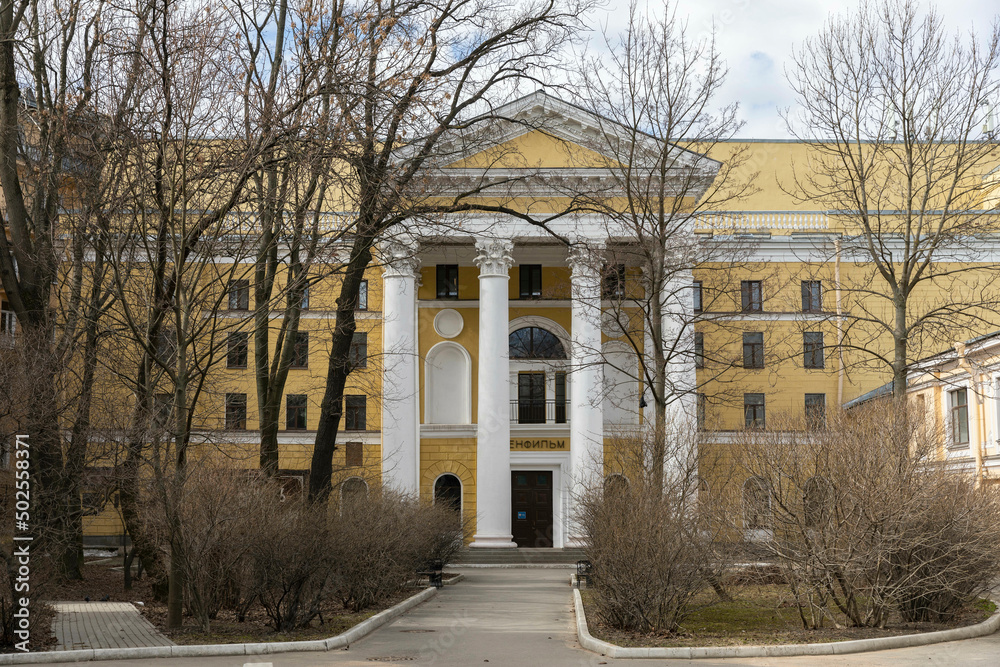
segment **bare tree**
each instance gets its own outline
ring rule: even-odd
[[[908,364],[951,343],[955,329],[995,327],[1000,295],[994,287],[996,214],[984,208],[984,177],[1000,160],[996,130],[989,117],[1000,93],[996,70],[1000,62],[1000,27],[995,26],[982,41],[977,35],[948,35],[936,11],[922,14],[912,0],[884,0],[875,4],[862,4],[857,13],[833,17],[818,36],[807,40],[795,54],[788,76],[798,98],[798,110],[786,117],[791,133],[810,146],[809,165],[800,165],[789,188],[798,199],[822,203],[843,225],[842,235],[830,249],[853,264],[839,285],[844,295],[845,346],[866,364],[891,370],[895,396],[903,396]]]
[[[662,18],[642,16],[633,2],[625,31],[620,35],[604,34],[605,52],[585,59],[581,74],[584,105],[602,124],[587,145],[603,157],[600,166],[610,174],[610,184],[580,199],[606,222],[607,247],[594,250],[605,263],[605,332],[624,343],[638,367],[630,367],[619,358],[602,357],[609,370],[632,383],[641,383],[648,391],[656,444],[650,453],[661,469],[667,463],[671,425],[680,424],[682,415],[694,421],[696,388],[693,328],[695,317],[712,318],[695,312],[692,290],[694,269],[713,267],[732,271],[744,256],[737,243],[705,244],[693,233],[702,214],[726,207],[752,190],[751,178],[736,176],[748,157],[743,149],[727,150],[724,162],[707,158],[742,127],[735,103],[715,110],[713,103],[727,72],[713,38],[693,37],[673,6],[666,4]]]
[[[437,169],[460,156],[477,141],[475,130],[498,120],[491,107],[525,84],[545,75],[545,67],[554,65],[559,51],[580,24],[579,16],[590,4],[585,0],[530,0],[526,2],[496,2],[484,0],[449,0],[445,2],[364,0],[356,3],[331,4],[325,13],[317,13],[317,33],[332,35],[330,67],[324,75],[343,134],[331,156],[345,166],[340,183],[345,201],[353,208],[343,270],[325,389],[311,465],[310,498],[324,501],[330,491],[333,452],[343,407],[344,389],[350,369],[350,346],[356,326],[354,311],[361,279],[375,258],[377,246],[402,232],[404,226],[418,225],[438,215],[477,209],[499,211],[530,219],[521,211],[485,200],[490,184],[484,179],[445,195],[431,177]],[[338,30],[326,30],[320,26],[340,26]]]

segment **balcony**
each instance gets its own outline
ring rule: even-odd
[[[510,401],[510,420],[512,424],[568,424],[568,406],[565,400],[524,399]]]

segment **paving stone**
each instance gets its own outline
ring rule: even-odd
[[[57,639],[57,650],[123,648],[170,646],[175,645],[146,620],[133,604],[121,602],[56,602],[51,605],[56,613],[53,623],[53,632]]]

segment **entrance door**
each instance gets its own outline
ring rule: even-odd
[[[512,471],[512,527],[513,539],[517,546],[522,548],[553,547],[552,475],[551,471]]]
[[[545,372],[520,372],[518,376],[518,424],[534,424],[545,423]]]

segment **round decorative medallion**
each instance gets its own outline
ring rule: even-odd
[[[435,316],[433,324],[437,334],[444,338],[453,338],[460,334],[464,327],[464,319],[460,313],[453,309],[443,309]]]

